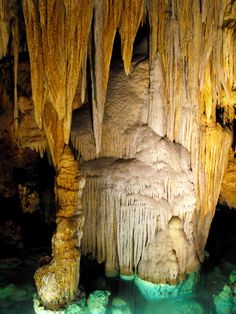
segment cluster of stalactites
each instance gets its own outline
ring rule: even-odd
[[[35,106],[35,118],[40,128],[45,128],[49,146],[53,157],[54,163],[57,163],[56,149],[62,151],[64,143],[69,143],[71,117],[74,97],[77,91],[78,86],[81,87],[83,72],[83,68],[88,42],[88,38],[92,16],[93,0],[83,1],[55,0],[49,1],[42,0],[38,2],[31,0],[22,0],[23,10],[25,19],[27,40],[30,57],[31,71],[32,93]],[[63,135],[60,136],[60,148],[58,148],[58,133],[54,128],[60,129]]]
[[[58,122],[63,124],[64,144],[69,142],[71,119],[75,95],[80,95],[79,103],[83,102],[86,88],[87,62],[87,54],[89,58],[91,71],[93,112],[93,127],[97,153],[100,149],[105,98],[114,39],[117,31],[119,30],[122,42],[122,54],[127,75],[130,69],[134,39],[144,13],[144,0],[114,1],[104,0],[74,1],[76,0],[44,1],[36,2],[32,0],[22,0],[25,20],[28,46],[31,64],[31,74],[33,98],[35,105],[35,117],[39,127],[48,128],[44,121],[46,102],[52,102]],[[46,130],[49,139],[55,135]],[[49,142],[49,146],[53,152],[53,144]]]
[[[150,62],[154,61],[155,56],[159,51],[163,65],[168,102],[166,134],[170,140],[176,140],[190,150],[195,146],[198,140],[195,135],[199,117],[205,123],[215,122],[215,108],[217,104],[223,104],[227,108],[228,118],[232,119],[232,99],[231,94],[236,68],[234,53],[235,49],[235,2],[226,0],[206,1],[174,0],[170,1],[140,0],[90,0],[86,1],[80,0],[56,0],[48,1],[22,0],[31,66],[32,93],[35,106],[35,115],[38,126],[46,129],[50,150],[54,151],[53,143],[56,139],[54,132],[50,132],[48,125],[44,122],[46,113],[45,107],[48,102],[52,103],[54,111],[50,110],[53,121],[58,120],[55,126],[62,123],[63,135],[61,142],[68,143],[69,139],[72,112],[75,99],[75,95],[80,96],[80,103],[85,100],[87,68],[87,54],[90,62],[92,89],[93,115],[93,127],[97,153],[101,150],[101,143],[104,107],[111,58],[115,35],[119,31],[121,42],[122,57],[126,74],[130,73],[134,40],[139,26],[145,19],[147,14],[150,27]],[[0,57],[5,54],[9,36],[9,2],[0,0],[0,37],[3,43],[0,52]]]
[[[173,0],[168,2],[163,0],[158,1],[150,0],[148,9],[150,28],[150,59],[155,61],[156,52],[159,52],[163,65],[166,97],[167,101],[166,108],[166,135],[170,140],[174,140],[188,149],[191,154],[191,163],[194,174],[195,187],[197,200],[198,216],[204,220],[199,228],[197,236],[199,249],[204,247],[210,225],[218,198],[223,172],[227,163],[228,152],[231,142],[232,130],[220,126],[216,118],[216,109],[219,105],[224,111],[223,124],[229,126],[233,124],[234,114],[236,66],[235,50],[236,46],[235,28],[236,12],[236,2],[225,0],[207,1]]]
[[[19,34],[18,11],[18,4],[17,0],[11,0],[7,1],[3,0],[0,0],[0,59],[7,55],[9,43],[9,40],[11,33],[14,40],[13,43],[14,67],[14,105],[15,103],[14,110],[14,121],[16,130],[18,126],[18,116],[17,93],[17,89],[18,67],[19,43]]]

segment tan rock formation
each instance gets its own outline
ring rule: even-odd
[[[57,229],[52,241],[52,261],[48,264],[38,269],[35,274],[35,280],[39,299],[42,305],[49,309],[54,310],[59,308],[67,304],[74,299],[78,290],[79,275],[80,253],[79,247],[82,235],[82,228],[84,220],[81,205],[81,200],[82,192],[85,182],[83,178],[79,174],[78,167],[69,148],[65,147],[58,166],[58,173],[56,179],[56,186],[55,190],[58,208],[57,219]]]
[[[236,208],[236,160],[234,156],[235,152],[232,151],[234,150],[230,150],[228,164],[222,181],[220,193],[220,202],[226,202],[230,208],[231,207]]]
[[[83,209],[85,216],[85,221],[90,221],[90,225],[85,223],[82,241],[82,249],[84,253],[91,253],[101,262],[105,261],[106,273],[119,273],[123,275],[131,275],[135,273],[145,279],[156,283],[161,282],[175,283],[184,278],[191,271],[197,270],[200,266],[193,234],[197,232],[197,226],[194,221],[197,213],[193,178],[193,174],[190,169],[190,153],[180,145],[159,136],[147,125],[149,110],[153,103],[149,103],[148,90],[148,61],[139,63],[133,70],[130,77],[126,77],[120,66],[112,67],[104,118],[102,149],[99,156],[112,158],[101,158],[84,162],[80,164],[81,171],[86,178],[86,183],[83,195]],[[73,142],[81,153],[84,159],[93,159],[95,155],[95,145],[91,138],[92,134],[86,118],[90,121],[89,116],[84,114],[84,109],[81,109],[82,114],[75,117],[81,127],[76,129],[72,123]],[[177,232],[172,231],[171,227],[176,225]],[[191,259],[185,259],[191,253]],[[115,160],[117,156],[124,159]]]

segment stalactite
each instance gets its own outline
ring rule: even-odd
[[[85,55],[87,51],[88,37],[89,32],[92,18],[93,0],[86,1],[86,3],[83,1],[65,0],[66,14],[66,19],[67,23],[65,29],[66,33],[67,47],[66,53],[67,53],[66,94],[66,108],[64,126],[64,130],[65,144],[69,142],[71,122],[72,112],[72,106],[73,100],[75,95],[78,82],[79,75],[85,65]]]
[[[231,142],[231,135],[228,129],[224,129],[219,125],[216,127],[208,126],[203,134],[201,134],[201,148],[200,152],[201,156],[199,156],[200,163],[199,167],[201,176],[198,178],[204,186],[204,192],[201,188],[199,195],[201,204],[205,204],[205,206],[202,205],[198,213],[198,235],[197,240],[199,255],[203,258],[201,248],[205,247],[212,219],[214,215],[217,202],[219,196],[222,179],[227,166],[228,154]]]
[[[18,123],[18,127],[15,132],[19,146],[25,148],[29,148],[38,152],[42,158],[45,151],[46,151],[47,145],[47,139],[44,130],[40,129],[39,128],[35,120],[35,116],[34,112],[35,108],[33,104],[32,99],[26,97],[20,96],[18,100],[18,104],[17,109],[21,118]]]
[[[133,158],[136,152],[136,145],[137,139],[142,132],[142,127],[138,128],[134,126],[146,124],[148,119],[148,87],[149,83],[148,74],[148,61],[144,61],[139,63],[133,70],[130,76],[126,76],[121,66],[116,66],[111,68],[110,78],[107,93],[107,99],[105,107],[105,113],[103,123],[103,131],[101,152],[97,156],[94,142],[89,108],[85,106],[76,112],[72,121],[71,136],[73,146],[80,152],[83,159],[88,160],[94,159],[100,156],[127,158]],[[157,100],[159,90],[155,88],[152,93],[153,99]]]
[[[157,54],[152,63],[150,71],[150,88],[149,95],[150,93],[148,120],[148,124],[158,135],[162,136],[166,136],[166,106],[165,89],[165,85],[163,71],[163,67],[161,59],[160,54]]]
[[[117,0],[113,1],[107,0],[101,1],[95,0],[94,7],[94,28],[93,49],[92,53],[96,54],[90,58],[91,62],[92,79],[93,87],[93,127],[96,146],[96,152],[99,153],[101,146],[102,132],[104,109],[106,94],[110,66],[110,62],[112,54],[113,44],[120,19],[122,1]]]
[[[124,63],[124,68],[127,75],[130,73],[131,61],[132,61],[133,47],[134,42],[138,28],[141,22],[144,18],[145,12],[145,0],[128,0],[123,2],[121,21],[119,27],[119,31],[121,39],[122,49],[122,56]]]
[[[0,0],[0,43],[1,41],[0,50],[0,59],[4,56],[6,56],[8,45],[9,38],[10,34],[10,17],[9,6],[9,2],[4,0]]]
[[[209,1],[173,1],[168,3],[164,1],[154,1],[150,0],[147,4],[151,31],[150,50],[150,58],[152,62],[159,51],[163,63],[165,82],[165,88],[167,95],[167,137],[178,142],[189,150],[191,154],[191,163],[194,173],[195,188],[197,195],[197,205],[200,217],[204,212],[208,217],[205,222],[201,219],[204,232],[200,233],[195,237],[204,238],[203,233],[208,234],[209,224],[213,216],[213,204],[216,204],[219,194],[220,181],[215,185],[210,184],[214,181],[214,175],[211,171],[212,155],[208,154],[203,155],[204,150],[208,151],[207,141],[209,129],[218,131],[218,144],[221,140],[221,133],[216,123],[216,108],[217,104],[225,108],[228,113],[228,123],[232,123],[233,117],[233,90],[235,74],[235,38],[233,28],[231,24],[234,19],[235,3],[226,0],[222,1],[217,0],[213,3]],[[219,167],[216,172],[221,180],[221,170],[224,166],[227,159],[227,153],[223,154],[222,149],[228,151],[229,137],[225,131],[225,146],[216,144],[218,148],[218,155],[222,155]],[[205,241],[203,238],[198,244],[199,252],[203,252]]]
[[[41,129],[43,124],[42,118],[44,107],[44,80],[45,82],[44,67],[43,55],[42,44],[42,37],[40,29],[40,20],[39,13],[36,2],[32,0],[22,0],[22,4],[24,15],[26,27],[27,41],[30,58],[30,71],[31,75],[32,95],[34,103],[35,109],[35,119],[38,124]]]
[[[221,186],[220,195],[220,202],[226,202],[230,208],[231,207],[236,208],[236,189],[235,185],[236,179],[236,161],[234,157],[234,155],[236,151],[232,149],[230,149],[229,158],[228,164],[226,169],[224,175]]]
[[[23,0],[23,6],[31,66],[31,74],[33,98],[35,105],[35,114],[37,123],[42,127],[42,122],[46,112],[44,108],[46,102],[51,102],[58,117],[59,121],[63,121],[64,142],[68,143],[69,139],[73,101],[78,83],[79,77],[83,67],[92,15],[93,1],[89,0],[86,4],[82,1],[62,1],[40,1],[38,4],[31,0]],[[49,145],[51,149],[53,145]]]
[[[16,7],[15,17],[14,19],[14,23],[12,27],[13,28],[12,31],[14,42],[14,119],[15,131],[17,131],[18,127],[18,121],[19,117],[18,108],[18,98],[17,91],[18,71],[18,65],[19,45],[19,28],[18,15],[17,11],[18,7]]]

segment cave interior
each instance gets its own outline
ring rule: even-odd
[[[230,0],[50,0],[0,0],[0,270],[0,313],[24,314],[41,313],[124,313],[128,314],[183,313],[236,313],[236,73],[236,0]]]

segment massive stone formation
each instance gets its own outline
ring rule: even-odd
[[[80,245],[82,234],[82,227],[84,222],[84,218],[82,212],[82,204],[81,200],[83,188],[85,183],[84,178],[79,175],[78,167],[69,148],[65,147],[59,162],[55,190],[57,204],[58,208],[57,217],[57,229],[52,241],[52,261],[48,264],[38,269],[35,275],[35,281],[38,293],[39,299],[42,305],[52,310],[54,310],[64,306],[74,299],[78,291],[79,275],[80,253]]]
[[[107,274],[121,273],[123,275],[132,275],[136,273],[142,278],[157,283],[175,283],[184,278],[186,274],[197,269],[199,264],[194,237],[197,227],[195,222],[196,208],[196,203],[192,172],[190,168],[190,158],[189,153],[184,147],[156,134],[154,130],[148,126],[150,108],[154,103],[149,102],[148,71],[148,62],[144,61],[137,64],[128,78],[119,64],[111,68],[107,99],[105,107],[103,139],[101,144],[100,158],[93,160],[96,153],[92,135],[91,124],[89,130],[89,112],[82,108],[76,113],[72,126],[72,136],[74,145],[81,153],[83,160],[91,160],[80,164],[81,173],[86,177],[86,184],[83,195],[83,209],[85,216],[85,221],[90,221],[90,224],[85,224],[82,242],[82,249],[84,253],[91,253],[101,262],[105,261]],[[152,93],[152,99],[156,98],[156,92],[159,96],[159,90]],[[76,122],[80,127],[76,127]]]
[[[76,167],[69,150],[70,140],[81,158],[89,163],[80,163],[87,180],[83,199],[86,218],[83,248],[85,252],[91,251],[100,261],[105,260],[108,272],[119,271],[125,274],[132,273],[134,269],[141,277],[154,282],[176,282],[198,266],[199,261],[204,260],[204,248],[221,189],[221,200],[235,207],[235,142],[236,38],[235,34],[236,2],[228,0],[203,1],[181,0],[86,0],[37,0],[8,1],[0,0],[0,51],[1,65],[10,60],[15,60],[11,71],[14,75],[11,92],[1,84],[1,100],[8,94],[14,97],[13,121],[15,133],[19,145],[39,151],[41,155],[47,150],[60,179],[61,164],[65,158],[70,162],[63,165],[68,173]],[[62,257],[60,251],[61,238],[68,250],[77,251],[74,240],[77,223],[71,223],[66,236],[63,230],[68,218],[58,219],[58,230],[53,240],[54,252],[54,262],[36,274],[39,295],[45,306],[54,307],[64,304],[62,289],[65,288],[66,302],[73,298],[78,277],[73,270],[64,275],[61,285],[53,279],[53,272],[58,279]],[[76,184],[77,169],[72,180],[72,186],[64,185],[62,190],[58,188],[58,217],[74,217],[77,208],[81,209],[72,196],[80,190]],[[149,51],[135,57],[135,38],[141,23],[148,23],[150,31],[148,35]],[[31,85],[28,93],[21,93],[24,82],[21,66],[22,57],[29,53]],[[122,57],[124,69],[111,58],[116,32],[120,35]],[[62,295],[55,294],[55,302],[47,297],[47,290],[42,290],[42,278],[49,278],[48,283],[59,287]],[[97,234],[88,234],[87,226],[91,223],[93,209],[102,216],[96,216],[97,229],[106,223],[106,229],[99,229]],[[132,235],[122,231],[132,222],[144,232],[139,248],[134,236],[138,231],[134,227]],[[64,191],[74,199],[71,204],[64,203]],[[104,248],[104,240],[110,232],[113,237]],[[90,104],[74,112],[74,119],[71,127],[73,109],[79,109],[86,101]],[[75,280],[72,291],[67,285],[74,275]],[[123,175],[124,171],[130,172],[130,181]],[[188,187],[183,191],[179,191],[182,182]],[[72,265],[78,267],[78,259],[74,257]],[[151,265],[150,271],[145,273],[146,265]],[[234,136],[233,150],[229,150]],[[163,240],[167,249],[163,254]],[[186,255],[193,257],[186,262]],[[113,68],[109,77],[110,63]],[[145,224],[137,222],[144,218]],[[129,247],[124,255],[124,246]],[[113,158],[108,161],[102,157]]]

